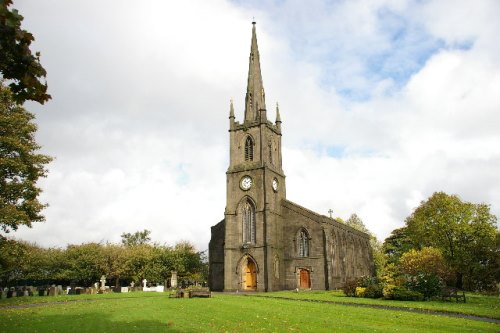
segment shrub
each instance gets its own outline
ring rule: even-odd
[[[356,295],[356,287],[358,287],[358,279],[351,279],[347,280],[342,289],[345,295],[349,297],[355,297]]]
[[[383,297],[386,299],[393,299],[393,292],[395,288],[399,288],[396,285],[392,284],[388,284],[383,287]]]
[[[429,299],[433,296],[439,295],[443,287],[442,280],[438,276],[434,274],[429,274],[421,273],[414,276],[409,276],[407,283],[407,289],[418,292],[422,294],[426,298],[424,299]]]
[[[363,287],[356,287],[355,292],[355,296],[358,297],[365,297],[365,292],[367,288]]]
[[[368,298],[379,298],[383,297],[383,288],[382,284],[378,283],[376,284],[372,284],[367,287],[365,289],[363,297]]]
[[[422,293],[415,291],[409,290],[405,288],[397,287],[396,287],[392,289],[392,298],[390,298],[395,300],[410,301],[420,301],[424,300],[424,296]]]

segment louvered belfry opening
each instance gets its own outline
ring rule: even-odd
[[[253,161],[253,141],[251,137],[249,136],[247,136],[245,143],[245,161]]]

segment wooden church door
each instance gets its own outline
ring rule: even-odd
[[[305,269],[301,269],[300,272],[300,284],[299,282],[300,289],[309,289],[310,287],[310,273],[309,271]]]
[[[257,286],[257,281],[256,266],[253,260],[249,259],[247,259],[247,263],[245,269],[245,280],[244,289],[247,290],[256,290]]]

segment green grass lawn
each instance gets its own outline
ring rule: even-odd
[[[167,293],[137,293],[124,294],[90,295],[47,297],[28,297],[0,300],[0,332],[243,332],[396,332],[499,332],[499,326],[495,324],[457,318],[451,318],[433,315],[378,309],[351,307],[338,304],[325,304],[260,297],[246,297],[224,294],[216,294],[212,299],[170,299]],[[19,305],[38,302],[55,302],[61,303],[24,308],[8,309],[8,305]],[[309,295],[322,295],[310,292]]]
[[[416,302],[412,301],[394,301],[377,299],[346,297],[342,291],[302,291],[298,292],[290,291],[279,291],[281,292],[264,293],[258,295],[261,296],[266,296],[299,299],[304,299],[328,301],[343,303],[370,304],[386,306],[412,308],[466,314],[500,319],[500,298],[493,296],[486,296],[478,294],[466,293],[467,303],[451,301],[443,301],[439,300],[433,301]]]

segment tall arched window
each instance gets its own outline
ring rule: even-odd
[[[245,143],[245,161],[253,161],[253,141],[251,137],[249,136],[247,136]]]
[[[244,204],[242,210],[242,219],[243,239],[243,243],[255,243],[255,209],[252,203],[247,200]]]
[[[298,247],[299,253],[298,253],[300,257],[308,257],[309,255],[309,238],[307,233],[305,229],[301,229],[299,233],[298,240]]]

